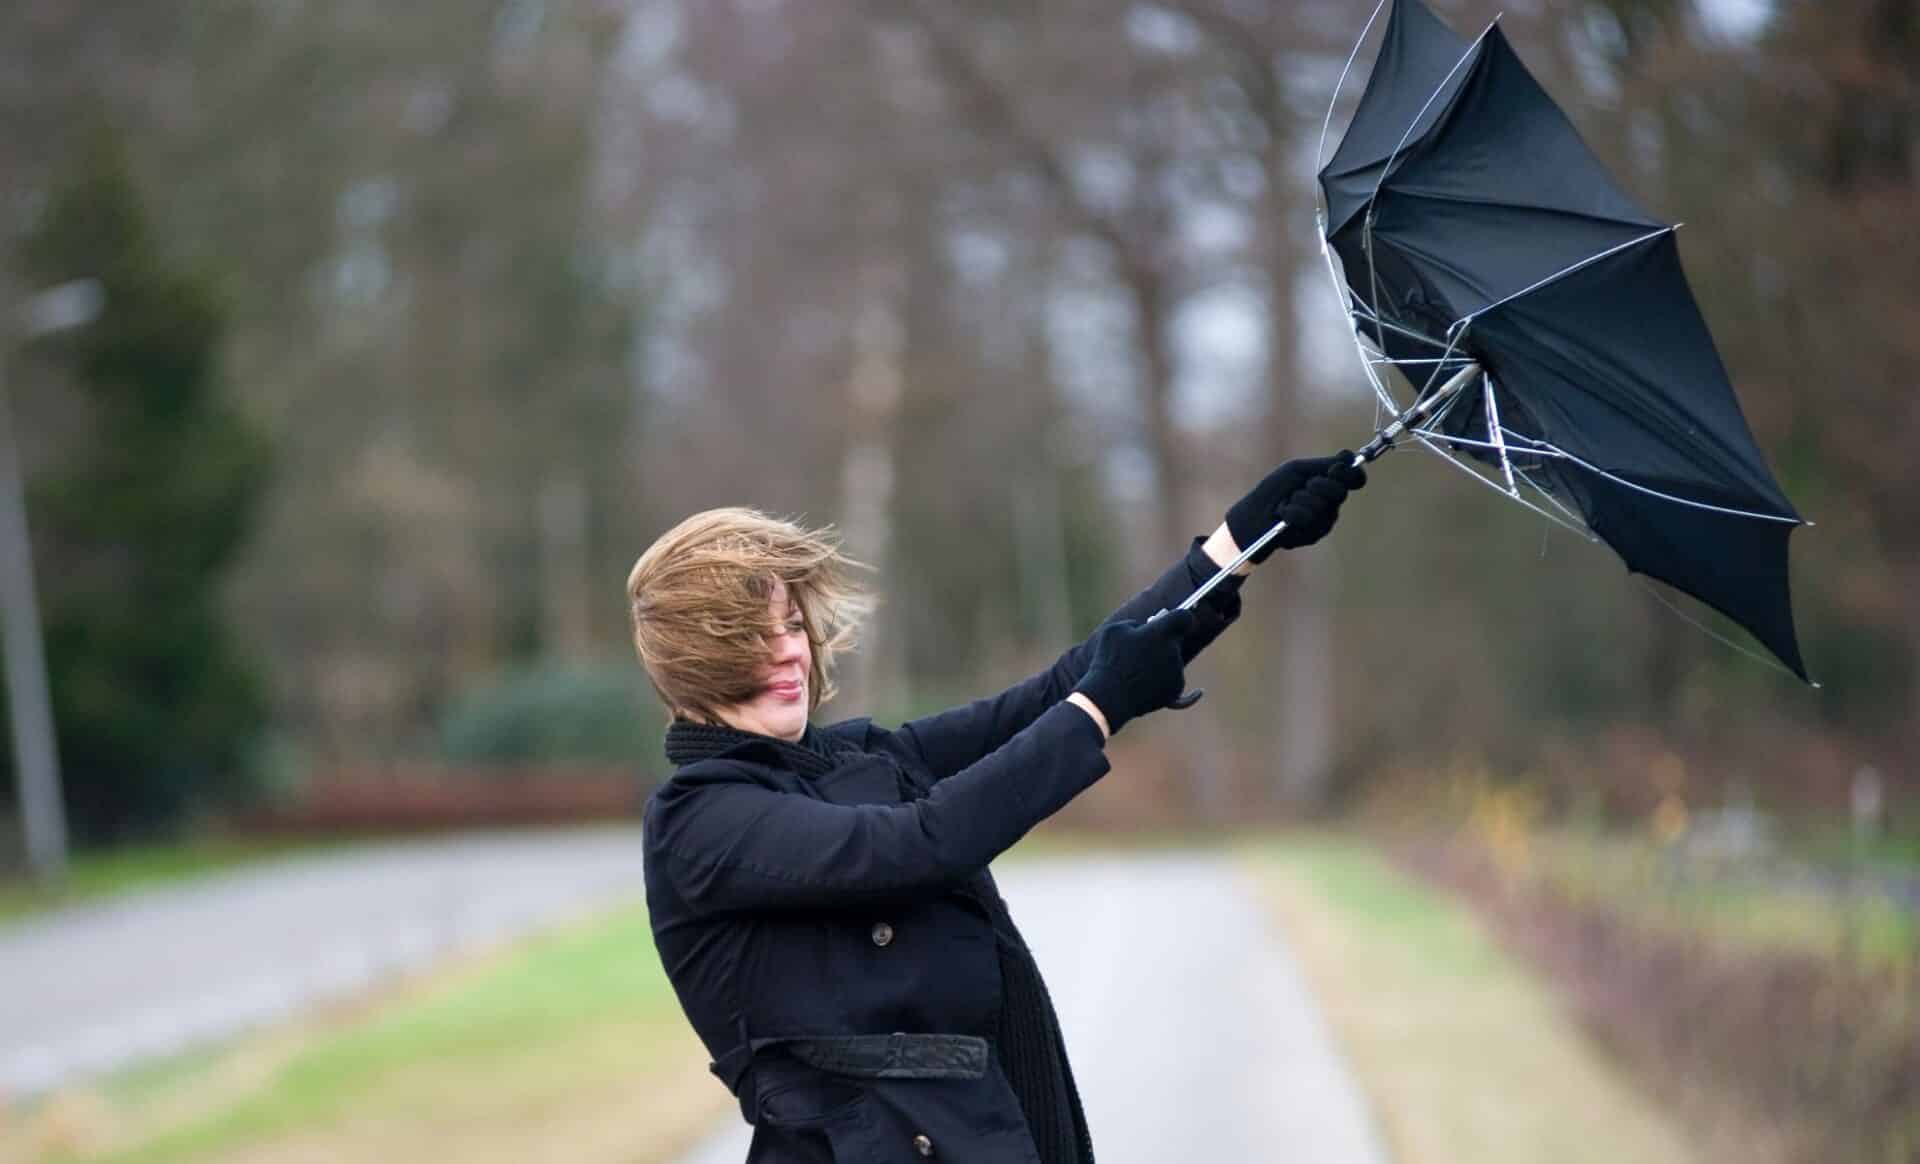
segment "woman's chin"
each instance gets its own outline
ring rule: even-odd
[[[789,722],[785,721],[768,724],[765,734],[790,742],[798,742],[804,735],[807,724],[805,717]]]
[[[765,725],[766,734],[789,740],[798,740],[804,733],[808,720],[808,711],[805,698],[791,703],[783,702],[765,710],[760,718]]]

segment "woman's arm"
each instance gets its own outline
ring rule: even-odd
[[[1077,690],[1067,695],[1067,702],[1079,707],[1093,720],[1100,730],[1103,741],[1111,737],[1112,730],[1104,713],[1083,693]]]
[[[1288,461],[1272,471],[1227,511],[1226,520],[1206,540],[1197,539],[1186,555],[1153,584],[1120,606],[1106,621],[1147,619],[1161,609],[1172,609],[1281,520],[1288,526],[1196,606],[1194,626],[1182,643],[1183,660],[1190,662],[1237,618],[1240,611],[1239,585],[1252,568],[1280,548],[1300,548],[1317,542],[1331,530],[1347,492],[1365,486],[1365,472],[1354,466],[1351,451],[1329,457]],[[1067,695],[1086,670],[1091,639],[1067,651],[1051,668],[992,697],[911,722],[892,733],[875,732],[869,744],[891,747],[941,780],[994,749]]]
[[[1202,551],[1216,566],[1223,567],[1240,555],[1242,549],[1235,541],[1227,524],[1223,522],[1202,544]],[[1243,578],[1253,572],[1256,565],[1250,560],[1234,570],[1234,576]]]
[[[1175,702],[1185,686],[1179,640],[1191,629],[1192,615],[1183,611],[1151,624],[1127,623],[1110,627],[1095,640],[1092,663],[1071,704],[1061,702],[1005,745],[906,803],[839,804],[760,785],[758,770],[720,762],[702,772],[698,764],[682,770],[648,803],[644,848],[651,868],[667,877],[691,907],[704,911],[845,905],[936,891],[968,878],[1105,772],[1105,731]]]
[[[704,912],[845,906],[941,891],[969,877],[1109,770],[1102,732],[1083,708],[1060,703],[1001,748],[933,787],[925,797],[902,804],[838,805],[760,786],[719,765],[703,780],[698,765],[688,766],[649,802],[645,823],[646,851],[690,905]]]
[[[993,751],[1064,698],[1083,677],[1091,657],[1091,637],[1067,650],[1047,669],[997,694],[906,723],[892,732],[871,728],[866,746],[891,748],[907,761],[920,766],[940,781]],[[1239,552],[1224,526],[1203,542],[1197,537],[1187,553],[1150,585],[1121,604],[1100,626],[1123,620],[1141,620],[1178,605]],[[1238,589],[1251,564],[1216,588],[1195,609],[1195,625],[1182,642],[1182,657],[1189,662],[1239,616],[1241,605]]]

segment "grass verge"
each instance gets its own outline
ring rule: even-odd
[[[638,1164],[665,1159],[695,1138],[730,1102],[704,1069],[704,1056],[680,1015],[652,948],[645,911],[636,907],[536,937],[353,1005],[238,1040],[229,1047],[126,1073],[87,1093],[58,1096],[0,1122],[0,1160],[100,1164],[166,1164],[177,1161],[252,1164],[323,1160],[604,1161]]]
[[[1920,962],[1904,921],[1877,923],[1854,902],[1835,900],[1830,911],[1849,919],[1835,927],[1791,890],[1781,894],[1764,886],[1705,893],[1697,886],[1585,877],[1567,883],[1534,848],[1505,854],[1456,836],[1452,841],[1403,842],[1395,849],[1402,862],[1472,905],[1507,947],[1551,979],[1589,1032],[1661,1093],[1666,1108],[1684,1113],[1692,1142],[1719,1161],[1920,1161]]]
[[[1703,936],[1736,951],[1760,954],[1806,955],[1867,972],[1920,964],[1920,912],[1882,891],[1870,878],[1851,888],[1836,874],[1829,885],[1811,879],[1800,883],[1768,875],[1765,866],[1691,861],[1640,839],[1539,828],[1506,861],[1508,873],[1549,886],[1576,904],[1605,906],[1638,923],[1671,935]]]
[[[1304,836],[1249,845],[1242,853],[1351,1061],[1396,1164],[1519,1164],[1523,1162],[1675,1164],[1694,1158],[1664,1112],[1632,1088],[1560,1010],[1545,987],[1499,950],[1465,909],[1399,873],[1364,842],[1329,836]]]

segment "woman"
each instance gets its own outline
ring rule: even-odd
[[[862,718],[816,727],[809,716],[832,693],[831,668],[867,608],[832,540],[744,508],[712,510],[687,519],[648,548],[627,580],[635,643],[650,680],[673,717],[665,747],[677,770],[647,803],[644,828],[647,894],[656,946],[685,1011],[754,1132],[749,1162],[871,1162],[939,1157],[976,1164],[1071,1164],[1092,1159],[1091,1143],[1054,1011],[1037,968],[987,870],[988,862],[1109,770],[1103,744],[1130,719],[1173,704],[1183,691],[1183,667],[1237,617],[1239,576],[1217,587],[1192,611],[1144,621],[1179,602],[1283,517],[1289,528],[1253,558],[1318,541],[1365,474],[1344,455],[1285,463],[1232,508],[1219,529],[1046,670],[995,696],[886,730]]]

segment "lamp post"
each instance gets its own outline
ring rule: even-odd
[[[67,836],[25,506],[23,476],[4,375],[4,359],[9,342],[16,334],[30,337],[81,326],[97,318],[104,305],[104,294],[97,280],[81,278],[30,297],[18,318],[4,321],[17,326],[0,329],[0,629],[4,636],[5,669],[20,807],[29,869],[36,880],[51,881],[63,876],[67,858]]]

